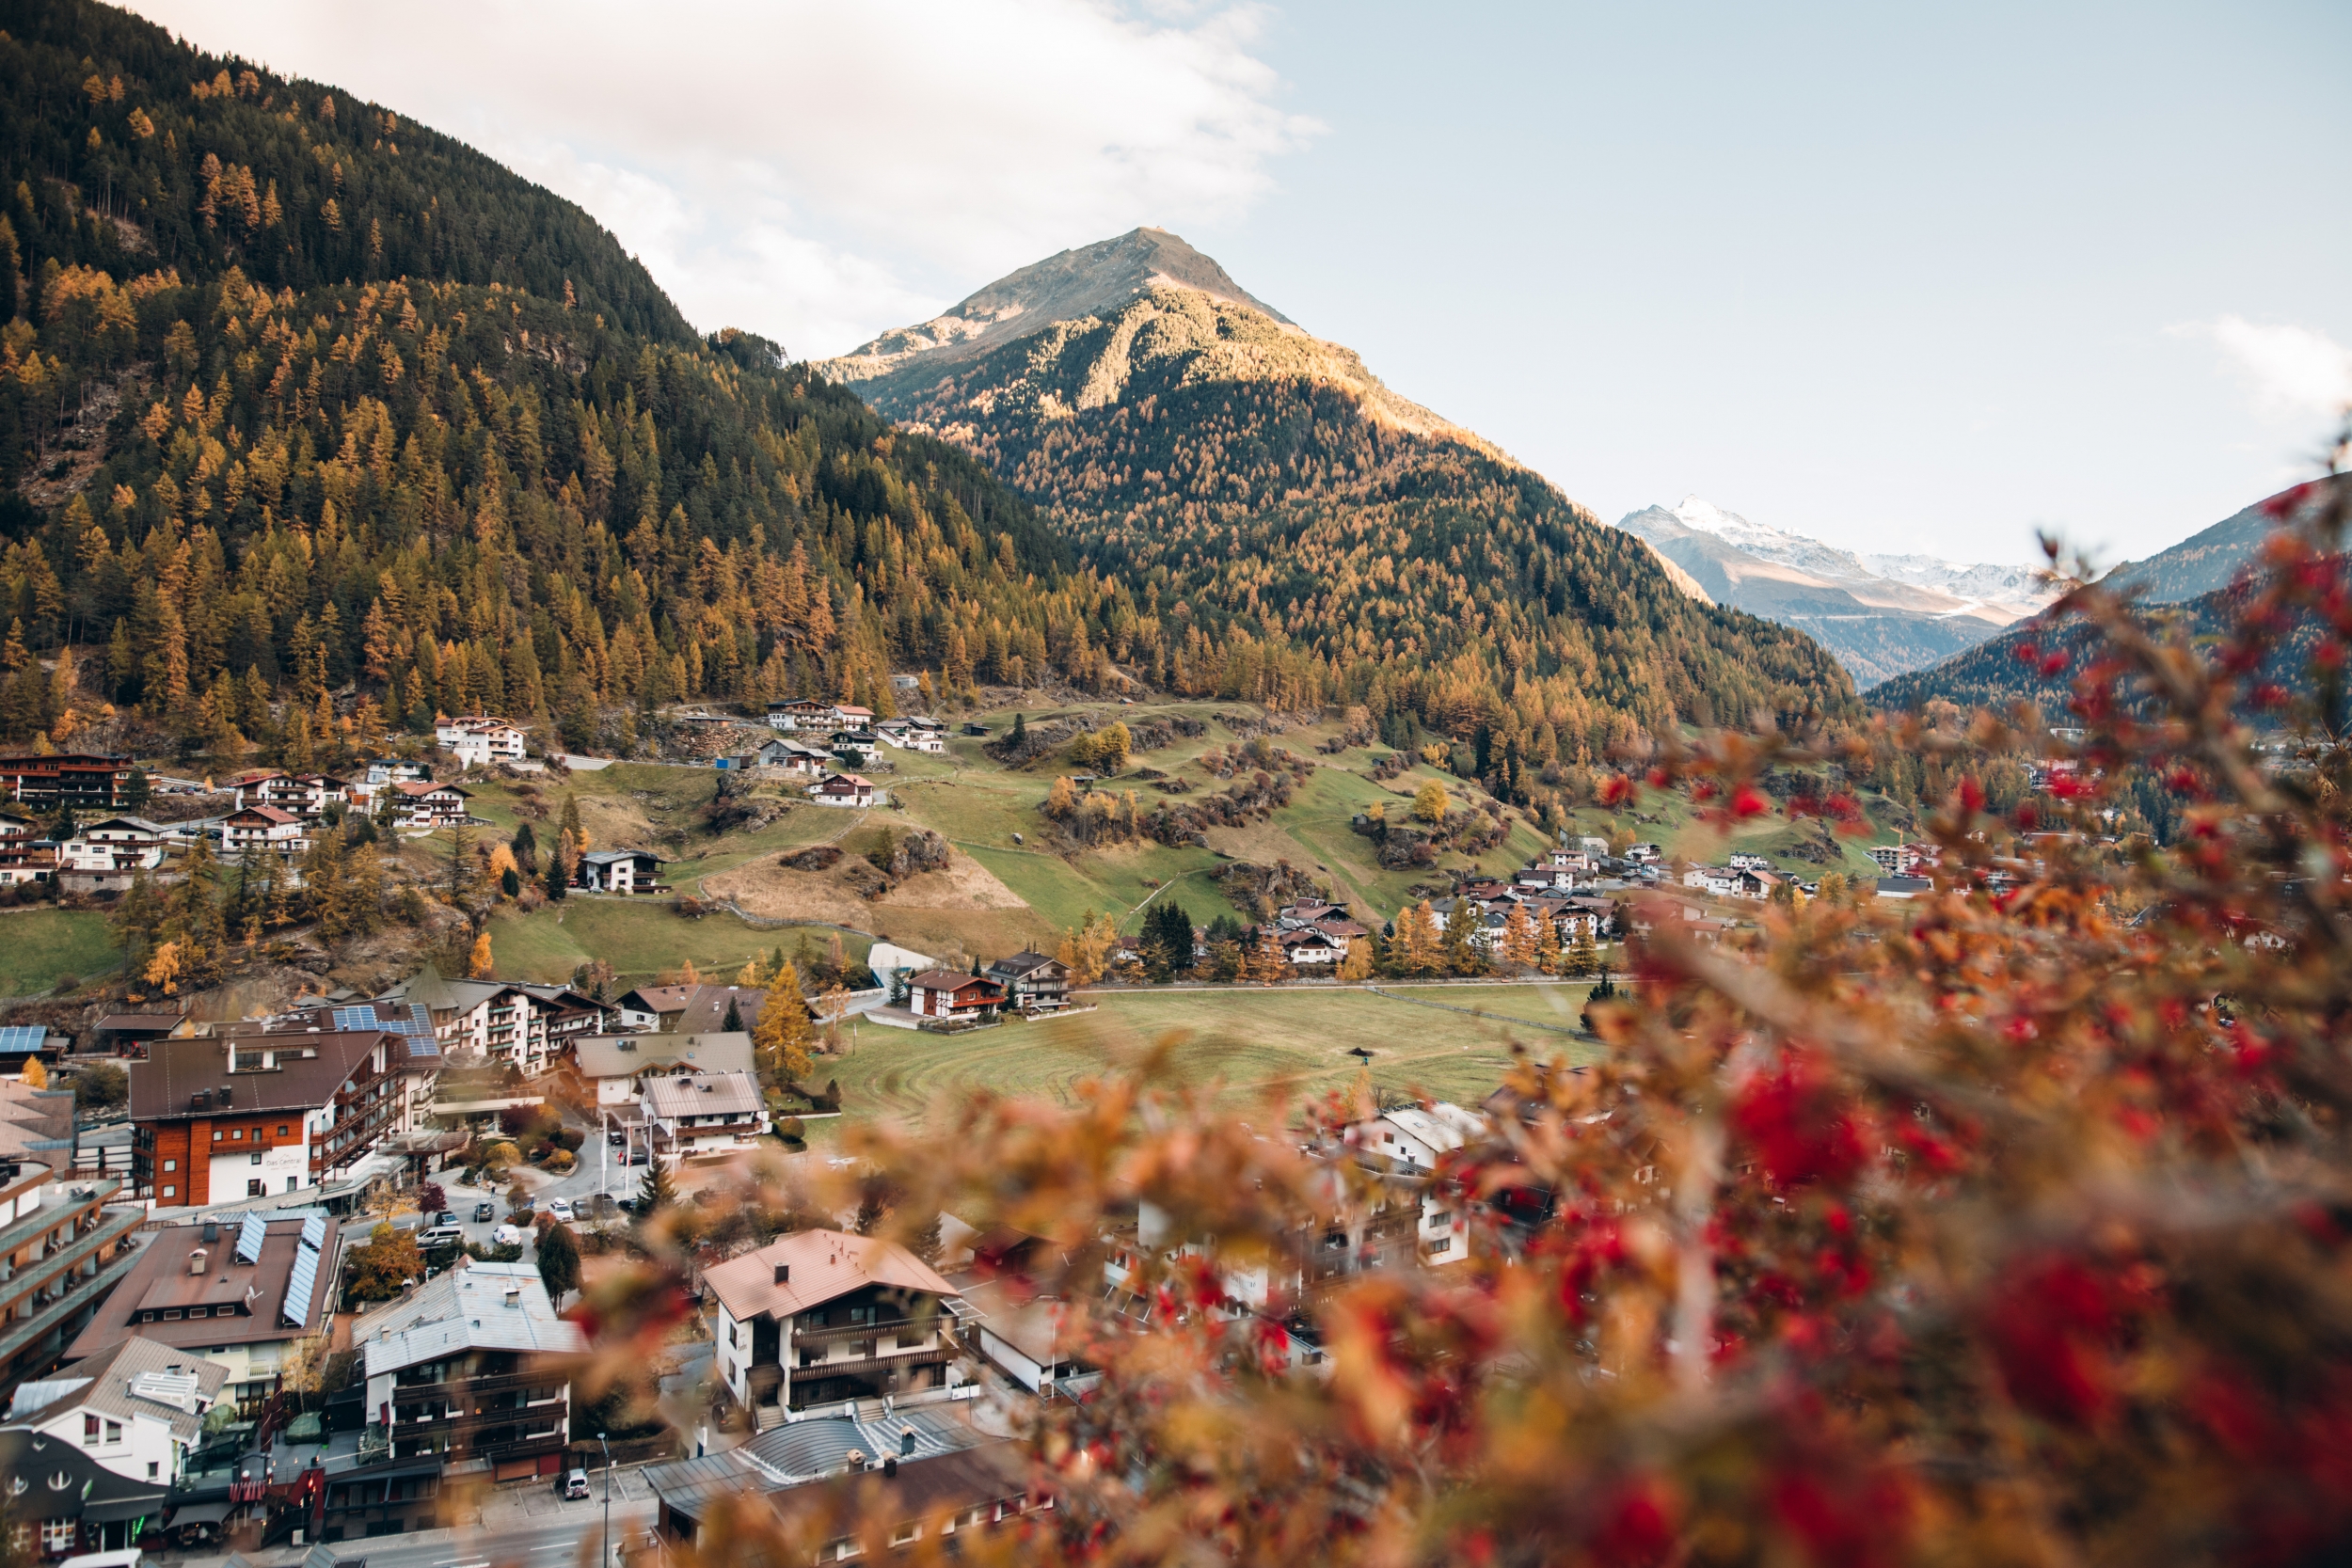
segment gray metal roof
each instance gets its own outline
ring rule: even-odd
[[[751,1037],[744,1031],[684,1034],[660,1033],[580,1037],[573,1044],[580,1075],[590,1080],[631,1076],[649,1068],[687,1067],[697,1072],[753,1071],[755,1066]]]
[[[888,1454],[923,1459],[967,1449],[991,1440],[952,1415],[930,1409],[908,1410],[883,1418],[877,1409],[870,1418],[826,1417],[787,1422],[724,1452],[652,1466],[643,1475],[658,1497],[691,1517],[700,1517],[710,1499],[730,1495],[771,1493],[848,1471],[848,1456],[853,1449],[877,1462]],[[905,1454],[905,1433],[914,1433],[913,1453]]]
[[[535,1267],[527,1264],[472,1261],[429,1281],[416,1292],[362,1317],[353,1326],[354,1342],[363,1346],[368,1376],[476,1349],[570,1354],[586,1351],[586,1341],[578,1325],[557,1317]]]

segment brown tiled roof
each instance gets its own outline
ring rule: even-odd
[[[735,1003],[740,1023],[747,1030],[755,1026],[767,995],[763,990],[706,982],[695,986],[642,986],[630,993],[644,1005],[643,1009],[665,1017],[677,1015],[674,1032],[683,1034],[721,1034],[730,1000]]]
[[[298,1216],[268,1220],[258,1263],[243,1265],[234,1259],[240,1226],[234,1218],[217,1223],[217,1240],[205,1243],[202,1225],[173,1226],[148,1238],[128,1274],[98,1307],[96,1316],[68,1350],[68,1358],[81,1358],[134,1337],[186,1350],[290,1338],[319,1332],[332,1302],[323,1280],[313,1284],[303,1326],[286,1325],[281,1311],[306,1219]],[[160,1313],[197,1306],[230,1308],[226,1314],[165,1321]],[[336,1256],[339,1227],[326,1219],[320,1257],[330,1260]],[[207,1254],[204,1275],[189,1274],[192,1253],[200,1248]],[[153,1323],[139,1321],[147,1310],[159,1314]]]
[[[167,1038],[151,1041],[148,1060],[129,1062],[131,1117],[134,1121],[168,1119],[197,1115],[314,1110],[330,1102],[337,1091],[359,1068],[379,1041],[390,1042],[396,1062],[402,1053],[401,1037],[380,1029],[350,1031],[300,1031],[238,1032],[234,1037]],[[279,1053],[273,1069],[228,1071],[228,1053],[232,1037],[242,1061],[257,1057],[265,1049]],[[194,1094],[227,1086],[232,1090],[230,1105],[211,1113],[192,1113],[189,1101]]]
[[[983,975],[976,975],[942,969],[931,969],[913,976],[906,982],[910,989],[959,992],[977,985],[1002,991],[1002,983]]]
[[[957,1295],[954,1286],[908,1249],[892,1242],[826,1229],[811,1229],[789,1234],[768,1245],[707,1270],[704,1279],[738,1322],[766,1314],[783,1317],[804,1311],[863,1288],[879,1285],[946,1297]],[[789,1280],[780,1284],[773,1279],[778,1265],[789,1265]]]

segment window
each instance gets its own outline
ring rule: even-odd
[[[105,1423],[105,1441],[109,1444],[119,1443],[122,1439],[122,1428],[120,1422],[110,1420]]]
[[[190,1319],[206,1318],[209,1314],[209,1307],[190,1307],[187,1314]]]
[[[176,1196],[176,1185],[167,1184],[162,1188],[162,1196],[166,1197]]]
[[[289,1124],[279,1124],[277,1131],[278,1136],[283,1138],[289,1135]]]
[[[149,1461],[146,1467],[147,1479],[159,1479],[159,1462]]]
[[[250,1164],[254,1165],[260,1165],[262,1162],[262,1154],[257,1150],[250,1155]]]
[[[231,1132],[230,1135],[233,1140],[242,1141],[245,1136],[245,1130],[242,1128],[237,1128]]]
[[[99,1441],[101,1428],[100,1418],[94,1414],[85,1414],[84,1418],[83,1442],[87,1445],[94,1445]]]
[[[176,1159],[165,1159],[162,1169],[167,1172],[176,1171],[177,1165]]]
[[[183,1315],[180,1309],[166,1309],[163,1314],[164,1321],[180,1321]]]
[[[72,1519],[42,1521],[40,1534],[43,1553],[49,1555],[64,1555],[72,1552],[76,1544],[78,1533],[78,1521]]]
[[[247,1196],[265,1196],[265,1181],[261,1179],[249,1179],[247,1184]]]
[[[1430,1243],[1427,1249],[1430,1254],[1434,1255],[1442,1254],[1451,1250],[1451,1237],[1438,1239]]]

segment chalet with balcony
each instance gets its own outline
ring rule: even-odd
[[[1057,1011],[1067,1006],[1071,970],[1056,958],[1025,950],[991,963],[983,977],[995,981],[1004,990],[1003,1004],[1028,1014]]]
[[[128,1338],[147,1339],[191,1359],[201,1358],[226,1370],[220,1393],[249,1416],[278,1388],[287,1356],[298,1340],[326,1331],[331,1324],[332,1263],[341,1235],[337,1223],[319,1210],[248,1211],[165,1228],[148,1238],[118,1286],[67,1351],[71,1358],[93,1357]]]
[[[621,895],[658,894],[669,891],[659,879],[663,858],[650,851],[639,849],[594,850],[580,856],[574,870],[572,885],[586,891]]]
[[[644,1085],[658,1079],[719,1074],[753,1075],[756,1068],[749,1032],[642,1033],[581,1037],[572,1045],[575,1069],[584,1086],[592,1087],[596,1107],[613,1110],[637,1103]]]
[[[38,806],[72,805],[78,810],[110,811],[122,807],[133,769],[129,756],[106,754],[56,753],[0,757],[0,797]]]
[[[823,775],[834,759],[828,751],[795,740],[780,738],[765,742],[753,752],[757,766],[781,768],[789,774],[811,778]]]
[[[912,976],[908,981],[909,1009],[920,1018],[981,1022],[993,1020],[1006,1000],[1006,988],[998,979],[933,968]]]
[[[407,1035],[377,1024],[370,1027],[266,1030],[152,1041],[147,1060],[129,1063],[135,1194],[159,1209],[208,1205],[247,1196],[274,1196],[337,1181],[397,1128],[406,1091]]]
[[[352,1343],[364,1356],[370,1436],[386,1446],[394,1464],[425,1455],[441,1457],[445,1474],[502,1481],[560,1475],[569,1436],[570,1387],[566,1359],[586,1352],[586,1339],[577,1324],[558,1317],[534,1265],[466,1260],[395,1301],[371,1310],[352,1324]]]
[[[235,857],[271,850],[284,857],[306,853],[312,844],[308,828],[301,816],[274,806],[248,806],[228,816],[222,822],[223,847],[225,856]]]
[[[161,866],[173,832],[165,826],[138,817],[111,816],[86,826],[57,846],[61,869],[97,873],[129,873]]]
[[[423,1006],[432,1021],[434,1035],[444,1056],[470,1056],[512,1064],[528,1077],[546,1071],[551,1048],[548,1025],[560,1008],[540,994],[548,989],[490,979],[444,979],[430,965],[389,989],[379,1001],[410,1008]],[[566,1004],[561,1010],[568,1013],[581,1010]]]
[[[869,808],[877,802],[877,790],[871,782],[854,773],[841,773],[827,776],[807,786],[805,793],[814,803],[823,806]]]
[[[522,730],[502,719],[489,716],[469,716],[440,721],[436,727],[436,744],[450,752],[461,767],[524,760],[526,740]]]
[[[717,1298],[717,1369],[730,1397],[752,1413],[762,1431],[784,1420],[785,1413],[889,1394],[898,1405],[944,1398],[961,1381],[955,1322],[961,1300],[953,1285],[907,1249],[888,1241],[825,1229],[800,1230],[707,1271],[704,1281]]]
[[[788,732],[823,727],[829,729],[838,722],[838,713],[834,704],[812,699],[798,698],[767,703],[768,723],[776,730]]]
[[[671,1159],[728,1152],[757,1141],[769,1129],[769,1119],[759,1084],[750,1070],[649,1076],[641,1082],[643,1114],[652,1132],[654,1153]]]
[[[395,821],[399,826],[412,830],[435,829],[468,819],[469,793],[456,785],[427,781],[399,781],[385,785],[391,793]]]
[[[352,786],[347,781],[326,774],[298,774],[264,769],[221,781],[220,788],[234,790],[237,807],[270,806],[310,820],[320,817],[330,805],[347,805],[352,798]]]

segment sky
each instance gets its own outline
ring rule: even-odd
[[[207,47],[328,82],[464,138],[589,209],[644,261],[698,327],[749,327],[817,358],[930,315],[1016,266],[1148,223],[1175,230],[1307,329],[1357,349],[1391,387],[1495,440],[1606,519],[1694,493],[1753,520],[1862,550],[2023,562],[2043,530],[2105,562],[2152,552],[2317,469],[2352,387],[2352,225],[2341,155],[2352,142],[2352,8],[2337,4],[1852,6],[1667,3],[1460,7],[1200,0],[693,0],[414,6],[397,28],[351,0],[133,0],[135,8]]]

